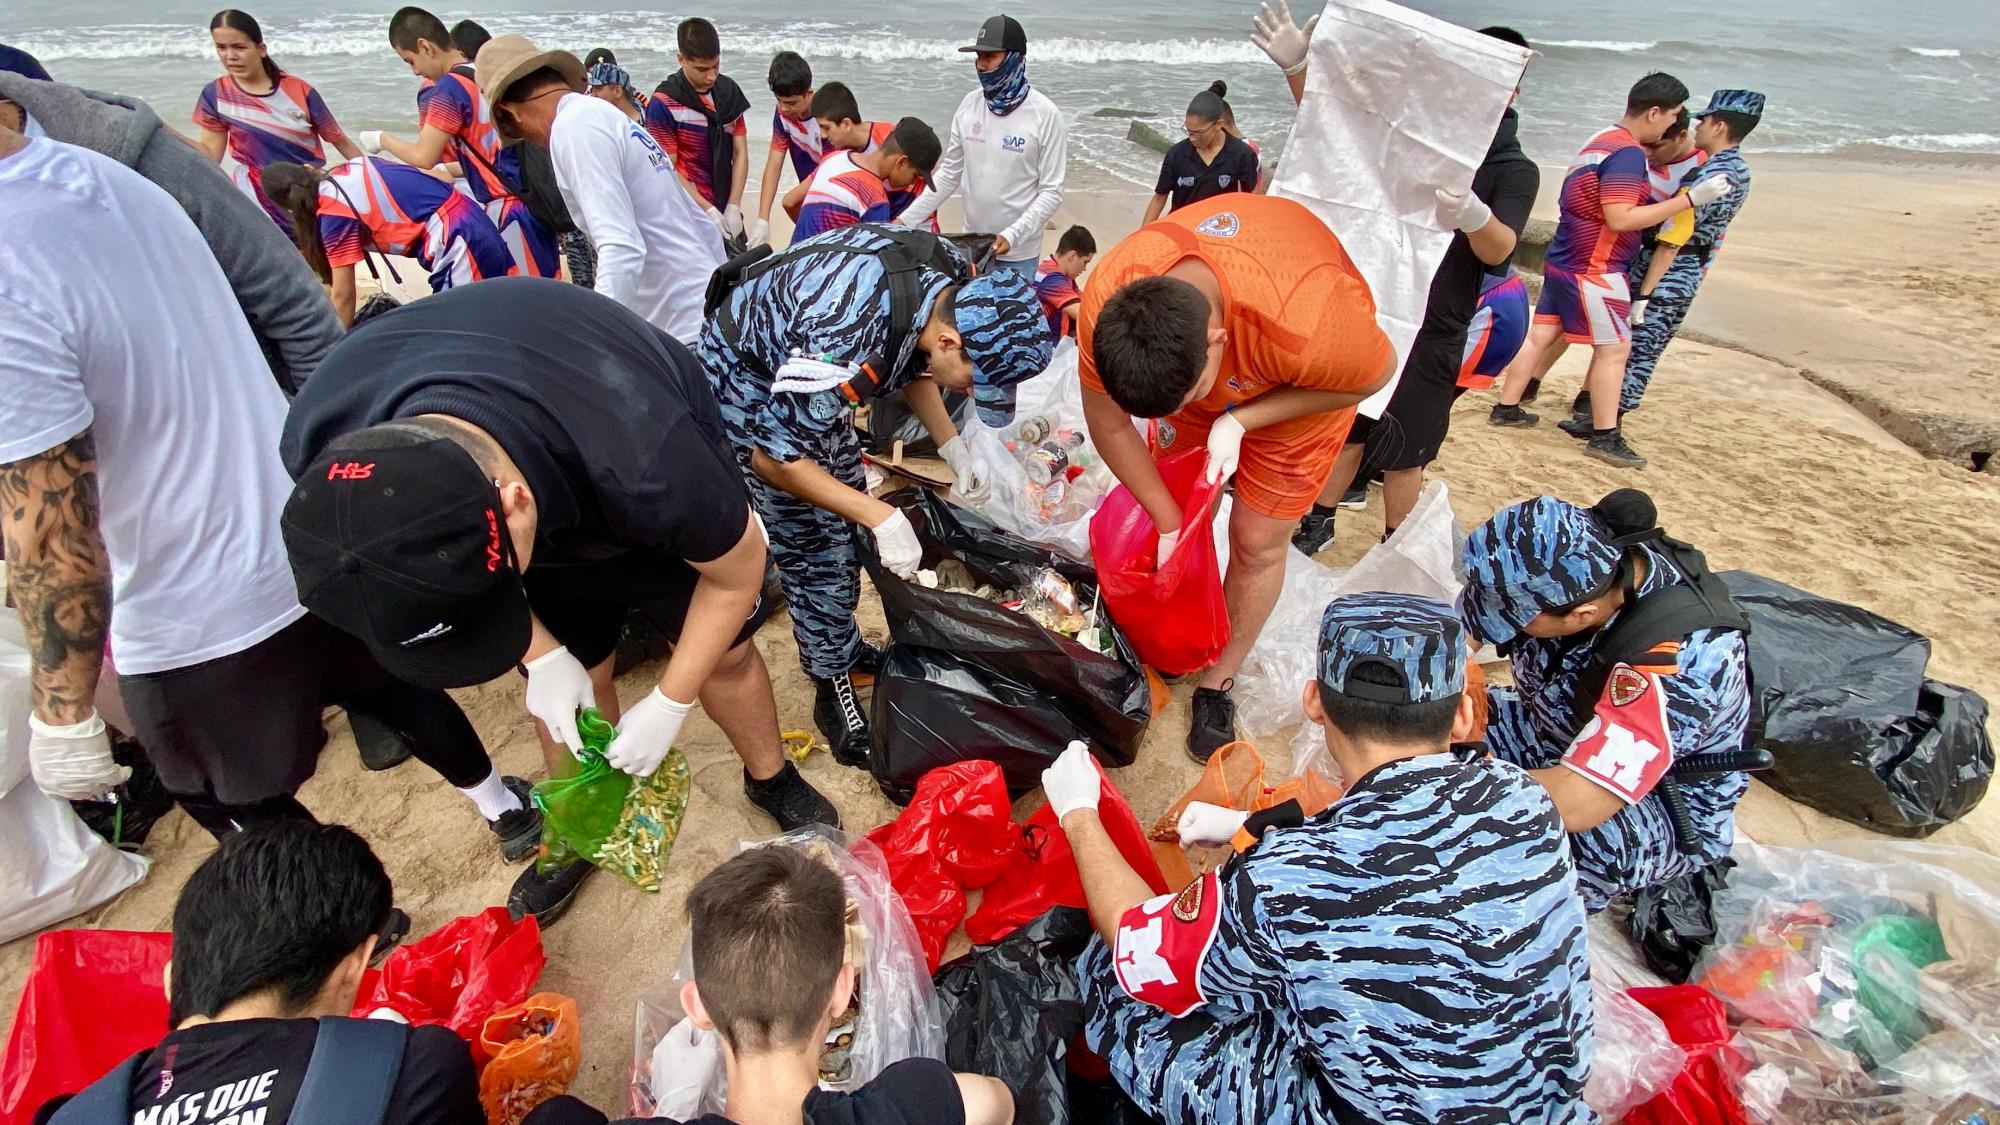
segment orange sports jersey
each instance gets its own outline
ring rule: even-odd
[[[1215,412],[1283,386],[1354,393],[1373,384],[1392,363],[1392,345],[1377,324],[1372,293],[1334,234],[1304,206],[1285,198],[1233,193],[1196,202],[1138,230],[1096,261],[1081,303],[1079,328],[1080,372],[1084,387],[1103,393],[1092,353],[1096,319],[1108,298],[1131,280],[1160,275],[1188,257],[1197,258],[1215,272],[1224,291],[1227,350],[1214,389],[1196,406]]]

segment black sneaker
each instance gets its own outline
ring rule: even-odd
[[[1614,466],[1636,469],[1645,467],[1648,463],[1647,459],[1637,453],[1625,442],[1619,429],[1615,428],[1603,434],[1592,434],[1585,451],[1588,456]]]
[[[385,771],[401,764],[412,756],[411,748],[401,735],[370,715],[349,711],[348,718],[364,768],[370,771]]]
[[[781,831],[788,832],[809,824],[821,824],[837,829],[841,827],[839,815],[832,803],[807,782],[792,763],[787,762],[779,773],[768,779],[758,781],[745,772],[744,791],[751,803],[776,821]]]
[[[534,855],[540,843],[543,817],[532,801],[532,786],[526,779],[510,775],[502,778],[503,787],[518,798],[522,807],[502,814],[499,819],[489,822],[489,826],[498,838],[504,862],[514,863]]]
[[[1187,750],[1192,760],[1205,765],[1217,749],[1238,740],[1235,725],[1235,705],[1230,693],[1234,683],[1227,680],[1221,689],[1196,688],[1191,701],[1192,718],[1187,743]]]
[[[1518,405],[1506,405],[1496,404],[1491,410],[1489,417],[1489,425],[1512,428],[1525,428],[1537,425],[1540,420],[1540,415],[1526,411]]]
[[[828,740],[832,755],[837,762],[855,768],[869,768],[869,729],[851,676],[846,673],[824,679],[814,678],[816,693],[814,716],[817,727]]]
[[[1337,509],[1316,506],[1301,519],[1292,537],[1292,542],[1296,548],[1309,556],[1315,555],[1332,543],[1335,537],[1335,521]]]
[[[1543,381],[1539,376],[1529,381],[1520,400],[1522,404],[1536,401]]]
[[[1358,510],[1365,509],[1367,505],[1368,495],[1367,483],[1364,483],[1356,487],[1350,488],[1344,492],[1336,506],[1341,509]]]
[[[1592,417],[1587,413],[1579,415],[1574,415],[1558,423],[1558,428],[1563,432],[1580,440],[1588,440],[1593,437],[1595,431]]]
[[[539,864],[529,866],[516,880],[508,896],[507,907],[516,922],[527,916],[534,916],[544,928],[559,918],[572,906],[581,885],[596,868],[584,860],[576,860],[545,875],[538,871]]]

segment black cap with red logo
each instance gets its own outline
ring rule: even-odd
[[[338,439],[303,471],[282,514],[281,529],[303,606],[364,642],[390,674],[416,685],[441,688],[469,686],[496,678],[518,664],[529,646],[531,615],[495,484],[462,447],[431,433],[390,422]]]

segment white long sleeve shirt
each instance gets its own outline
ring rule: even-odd
[[[671,336],[692,347],[703,329],[703,297],[711,273],[725,261],[720,233],[678,182],[672,161],[640,124],[606,101],[580,94],[565,94],[558,103],[549,145],[558,184],[570,213],[595,246],[597,257],[596,290],[628,307]]]
[[[1067,129],[1059,110],[1043,93],[1031,88],[1024,102],[1005,117],[991,112],[980,89],[966,95],[954,115],[949,137],[930,185],[897,219],[905,225],[921,225],[954,190],[961,192],[968,231],[998,233],[1010,243],[1008,261],[1040,257],[1042,230],[1061,204],[1066,173]]]

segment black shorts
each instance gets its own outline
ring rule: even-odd
[[[665,638],[678,640],[699,575],[685,560],[676,557],[634,552],[599,562],[575,565],[530,566],[523,579],[531,608],[544,627],[588,669],[613,656],[628,612],[643,617]],[[733,643],[740,644],[752,637],[769,615],[770,609],[760,592],[759,600]]]
[[[1394,471],[1423,467],[1434,461],[1448,432],[1452,405],[1461,392],[1456,382],[1462,362],[1466,335],[1463,329],[1453,332],[1420,331],[1412,345],[1403,373],[1382,415],[1368,435],[1366,464],[1371,470]]]

